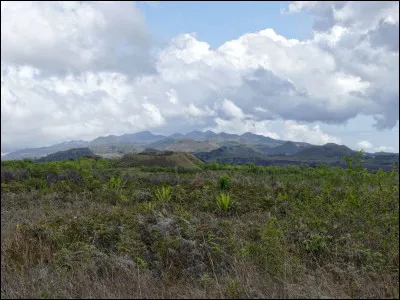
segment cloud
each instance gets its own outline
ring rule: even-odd
[[[286,140],[297,141],[301,141],[306,142],[317,145],[322,145],[328,143],[336,143],[340,145],[341,141],[339,137],[332,136],[325,133],[321,130],[319,124],[312,127],[305,125],[299,124],[295,121],[291,120],[287,120],[284,124],[284,137]]]
[[[173,104],[178,104],[179,100],[178,96],[175,90],[174,89],[170,89],[170,91],[166,92],[167,97],[168,95],[169,101]]]
[[[317,121],[329,124],[343,124],[359,115],[373,116],[378,130],[393,128],[398,121],[399,95],[398,2],[373,2],[361,5],[356,2],[293,2],[285,13],[305,11],[315,18],[312,38],[307,40],[288,39],[269,28],[245,34],[214,49],[205,41],[200,41],[192,34],[185,33],[177,36],[158,49],[139,9],[132,2],[2,2],[1,4],[1,101],[2,149],[17,147],[38,146],[70,139],[92,139],[100,135],[121,134],[143,130],[149,130],[166,134],[178,131],[209,129],[234,133],[252,132],[274,137],[320,144],[340,141],[339,137],[322,131],[318,125],[310,125]],[[284,124],[280,131],[274,126],[280,122]]]
[[[392,152],[395,150],[394,147],[388,146],[382,146],[374,147],[374,145],[368,141],[366,140],[362,140],[364,141],[360,141],[356,144],[358,145],[358,150],[372,151],[375,152]]]
[[[29,65],[42,71],[48,75],[87,71],[117,71],[132,75],[142,74],[153,69],[149,56],[150,44],[150,37],[144,22],[144,17],[132,2],[73,1],[63,2],[9,2],[3,1],[1,9],[1,59],[9,64],[20,65]]]
[[[366,83],[362,92],[351,91],[351,95],[356,97],[359,102],[356,111],[359,114],[373,115],[376,121],[375,127],[380,130],[393,128],[398,120],[399,98],[399,47],[399,3],[395,1],[370,2],[344,1],[338,2],[328,1],[326,2],[295,2],[289,5],[289,12],[306,11],[316,18],[312,43],[332,56],[335,60],[336,70],[354,78],[359,78],[360,83]],[[354,98],[351,102],[356,107],[357,103]]]
[[[377,152],[389,152],[394,151],[394,148],[390,146],[378,146],[380,147],[376,147],[374,150]]]
[[[13,145],[23,147],[30,145],[34,146],[71,139],[92,139],[99,135],[131,132],[163,125],[165,120],[161,111],[150,99],[146,102],[144,93],[137,93],[127,77],[119,73],[100,72],[96,73],[86,72],[79,75],[70,75],[64,78],[54,77],[49,78],[38,76],[39,70],[27,66],[19,67],[7,67],[6,72],[2,72],[1,107],[2,142],[6,145]],[[142,84],[145,88],[145,81],[141,79],[137,84]]]
[[[360,142],[359,140],[358,145],[360,148],[360,149],[364,149],[364,150],[368,149],[372,149],[373,147],[373,146],[369,141],[365,140],[361,141]]]
[[[154,105],[150,103],[143,103],[142,106],[143,107],[147,118],[146,119],[150,121],[149,123],[156,126],[163,125],[165,122],[165,120],[161,114],[159,109]]]
[[[160,3],[160,1],[137,1],[140,3],[145,3],[151,6],[152,7],[158,7]]]
[[[231,101],[227,99],[224,99],[222,105],[222,109],[223,111],[228,117],[242,119],[240,118],[244,118],[244,115],[242,110]]]
[[[222,132],[233,134],[242,134],[248,132],[252,132],[256,134],[267,136],[276,139],[280,139],[280,136],[276,133],[270,130],[271,121],[257,121],[241,119],[223,119],[218,117],[214,119],[215,125],[206,128],[203,130],[210,130],[217,133]]]

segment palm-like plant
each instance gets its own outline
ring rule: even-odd
[[[171,199],[170,186],[167,187],[157,188],[156,193],[155,193],[158,200],[161,201],[169,201]]]
[[[230,198],[230,195],[228,194],[221,193],[220,195],[216,197],[218,207],[221,211],[226,212],[233,209],[237,206],[237,201],[234,200]]]
[[[108,187],[111,189],[117,189],[121,188],[122,184],[122,181],[120,177],[117,178],[113,177],[112,177],[108,183]]]

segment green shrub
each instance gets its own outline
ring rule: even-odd
[[[54,184],[51,189],[53,191],[55,191],[63,193],[69,193],[75,190],[77,190],[77,185],[71,180],[63,180]]]
[[[125,195],[124,194],[120,194],[119,201],[122,203],[127,203],[129,202],[129,198]]]
[[[108,185],[108,187],[111,189],[117,189],[121,188],[122,182],[121,178],[119,177],[117,178],[113,177],[109,180]]]
[[[277,218],[272,217],[264,224],[258,234],[261,239],[256,242],[251,242],[247,244],[247,249],[251,257],[261,269],[263,273],[267,273],[273,276],[282,276],[285,263],[288,263],[285,253],[286,249],[284,244],[285,236]]]
[[[36,178],[32,178],[32,177],[30,178],[24,182],[27,187],[31,190],[40,190],[44,187],[43,186],[47,185],[46,181],[42,179]]]
[[[9,192],[9,186],[5,183],[1,183],[1,191],[7,192],[8,190]]]
[[[308,252],[317,253],[323,252],[324,251],[328,248],[327,243],[327,237],[324,235],[316,233],[312,234],[309,234],[308,238],[302,241],[305,248]]]
[[[223,175],[219,178],[218,184],[220,189],[223,190],[228,190],[230,186],[230,179],[229,175],[225,174]]]

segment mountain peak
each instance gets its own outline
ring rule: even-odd
[[[244,133],[240,136],[246,136],[244,137],[249,136],[257,136],[259,135],[249,132],[245,132],[247,133]]]
[[[134,135],[138,135],[142,136],[146,135],[147,136],[155,136],[154,134],[149,131],[141,131],[134,133]]]
[[[171,138],[179,138],[184,137],[184,135],[180,133],[175,133],[169,136]]]
[[[335,143],[327,143],[325,144],[321,147],[328,148],[335,148],[342,149],[351,150],[350,148],[344,145],[340,145]]]

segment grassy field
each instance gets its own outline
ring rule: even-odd
[[[1,162],[1,192],[1,298],[399,298],[399,171],[369,173],[358,164],[350,162],[347,169],[321,165],[314,168],[306,166],[268,167],[209,164],[201,165],[197,169],[144,167],[122,167],[119,159],[81,159],[74,161],[39,163],[27,160]]]

